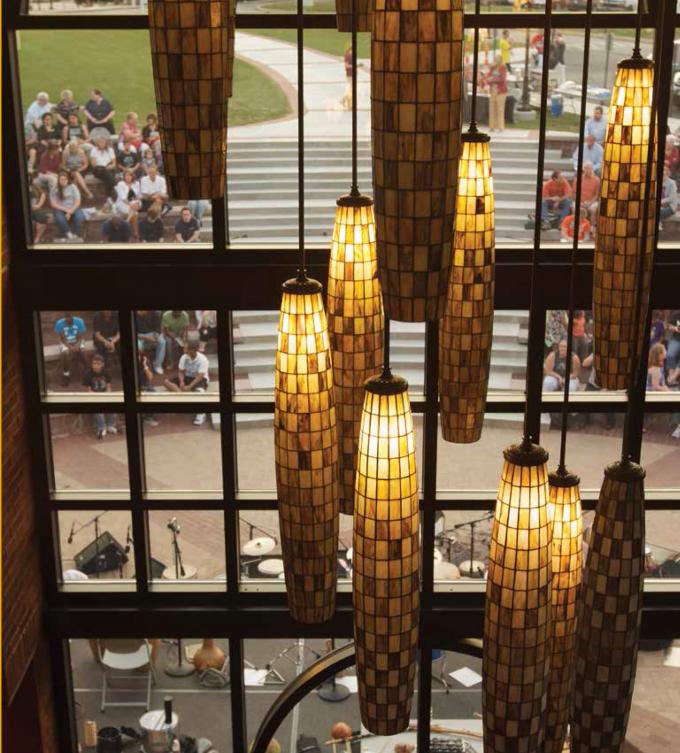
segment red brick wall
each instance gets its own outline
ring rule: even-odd
[[[42,629],[43,594],[29,451],[29,435],[26,419],[22,364],[15,312],[9,282],[9,255],[7,237],[3,232],[2,277],[2,317],[3,321],[2,388],[2,567],[3,592],[2,619],[3,624],[2,659],[3,703],[10,706],[7,716],[17,722],[17,717],[24,718],[33,698],[35,708],[25,721],[41,733],[42,752],[57,751],[57,739],[52,697],[49,653]],[[12,738],[21,738],[22,730],[14,728]],[[17,707],[11,708],[15,698]]]

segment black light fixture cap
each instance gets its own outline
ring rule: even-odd
[[[373,206],[374,202],[371,196],[352,191],[351,193],[340,196],[336,202],[337,207],[364,207]]]
[[[616,481],[625,482],[632,482],[644,480],[646,473],[643,467],[629,459],[623,459],[613,463],[606,467],[604,472],[605,478]]]
[[[619,61],[616,68],[620,69],[624,68],[631,69],[654,69],[654,62],[634,52],[632,56]]]
[[[580,477],[575,474],[570,472],[565,467],[559,467],[557,470],[549,474],[549,484],[551,487],[562,488],[571,488],[580,485]]]
[[[298,271],[297,277],[286,280],[282,286],[283,292],[295,295],[305,295],[321,293],[324,290],[322,284],[317,280],[307,277],[306,270],[301,268]]]
[[[398,375],[393,375],[388,367],[380,375],[376,375],[367,379],[364,385],[365,390],[373,394],[382,395],[396,395],[404,393],[408,390],[408,382],[402,377]]]
[[[476,125],[471,123],[470,129],[461,135],[461,143],[486,143],[490,142],[491,138],[489,134],[477,130]]]
[[[521,443],[508,446],[503,451],[503,455],[506,461],[513,463],[516,465],[527,467],[536,466],[546,463],[549,457],[548,453],[544,448],[525,439]]]

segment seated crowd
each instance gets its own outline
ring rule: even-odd
[[[144,126],[140,127],[137,113],[128,112],[120,130],[116,131],[114,123],[115,110],[99,89],[92,89],[88,102],[79,106],[70,90],[62,90],[58,104],[50,104],[47,92],[39,92],[25,113],[24,124],[35,244],[43,241],[51,218],[57,226],[60,240],[72,242],[82,241],[86,223],[99,212],[110,216],[101,226],[101,241],[115,243],[140,242],[197,242],[208,201],[198,199],[188,202],[174,226],[166,232],[162,219],[171,209],[163,165],[158,119],[154,113],[148,115]]]
[[[155,392],[160,385],[154,383],[156,375],[164,388],[173,392],[206,392],[210,382],[210,363],[205,353],[208,342],[215,339],[217,330],[216,311],[209,310],[189,312],[180,310],[160,311],[136,310],[135,315],[135,328],[137,341],[138,385],[141,392]],[[78,370],[84,388],[89,392],[110,392],[112,388],[111,372],[114,365],[119,372],[120,335],[118,313],[107,310],[95,312],[91,325],[91,336],[84,318],[66,310],[53,326],[58,339],[59,360],[62,374],[62,387],[70,387],[73,370]],[[118,434],[115,414],[95,414],[95,426],[97,437],[101,440],[107,433]],[[159,423],[153,414],[148,413],[144,415],[144,422],[155,427]],[[194,425],[201,426],[206,420],[206,413],[197,413],[193,420]],[[92,349],[85,346],[88,338],[92,340]]]
[[[578,240],[595,240],[599,207],[600,180],[604,151],[603,147],[606,134],[606,123],[602,107],[597,106],[585,124],[582,163]],[[541,218],[543,229],[559,227],[562,242],[572,242],[575,231],[575,201],[578,186],[577,176],[579,153],[577,146],[572,155],[574,175],[570,182],[560,170],[554,170],[550,178],[543,183]],[[677,187],[677,182],[680,177],[680,128],[675,135],[668,134],[666,138],[660,214],[660,231],[664,222],[675,214],[680,204]]]

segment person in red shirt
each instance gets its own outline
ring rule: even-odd
[[[62,156],[60,146],[58,141],[50,141],[46,149],[42,154],[39,161],[38,171],[38,175],[35,182],[38,187],[48,192],[52,190],[57,184],[58,175],[61,170]]]
[[[500,54],[497,54],[494,59],[494,63],[490,68],[486,78],[487,83],[489,86],[489,125],[491,132],[497,131],[502,132],[505,126],[505,120],[504,116],[506,99],[508,90],[507,83],[507,69]]]
[[[675,176],[678,171],[678,167],[680,162],[680,151],[671,137],[667,138],[665,143],[664,162],[665,166],[669,168],[671,175]]]
[[[560,222],[561,240],[563,242],[568,242],[573,240],[574,234],[575,215],[571,212]],[[579,223],[579,242],[590,235],[591,225],[587,217],[581,216]]]
[[[592,225],[596,225],[599,207],[600,191],[600,180],[594,172],[592,162],[587,161],[583,163],[582,169],[580,203],[582,216],[586,217],[590,221]],[[572,182],[572,192],[574,196],[576,195],[577,183],[577,177],[575,176]]]
[[[542,209],[541,216],[543,220],[548,219],[550,213],[555,212],[559,214],[560,220],[563,220],[570,213],[572,192],[569,183],[560,170],[556,170],[551,173],[551,178],[543,184],[542,193]]]

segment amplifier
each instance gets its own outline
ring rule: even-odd
[[[128,557],[123,546],[106,530],[94,541],[89,544],[73,557],[77,569],[88,575],[117,570],[120,566],[128,561]]]

